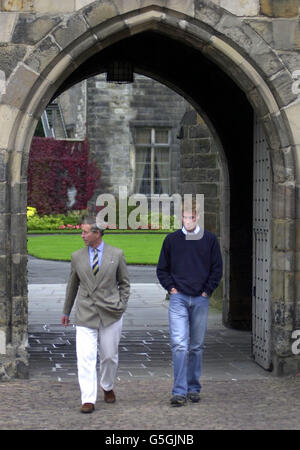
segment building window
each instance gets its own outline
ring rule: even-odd
[[[170,138],[171,134],[169,129],[163,128],[135,128],[136,170],[136,185],[135,187],[136,193],[146,194],[147,195],[164,193],[169,194],[170,190]]]

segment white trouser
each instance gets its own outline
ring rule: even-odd
[[[123,317],[121,319],[106,327],[100,326],[100,330],[80,326],[76,326],[76,348],[77,358],[78,378],[80,387],[82,404],[87,403],[96,403],[97,395],[97,358],[98,342],[99,340],[100,372],[100,385],[106,392],[113,388],[118,366],[118,348],[121,336]]]

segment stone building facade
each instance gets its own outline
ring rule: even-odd
[[[98,163],[102,171],[101,185],[99,193],[104,192],[109,192],[116,196],[119,192],[119,186],[125,186],[129,195],[139,191],[138,181],[139,175],[136,170],[139,163],[136,135],[144,131],[149,137],[152,131],[157,133],[162,130],[169,134],[168,158],[170,161],[166,176],[169,178],[168,186],[164,186],[164,193],[170,194],[179,192],[179,164],[180,142],[177,138],[180,127],[180,123],[185,111],[185,102],[183,98],[175,93],[169,88],[146,77],[136,74],[134,83],[128,84],[107,83],[105,74],[88,79],[87,84],[87,122],[88,126],[87,133],[91,154]],[[150,196],[151,192],[144,189],[140,192]],[[152,193],[161,194],[156,188]]]
[[[224,321],[228,326],[240,327],[247,321],[251,310],[253,326],[253,356],[259,364],[279,375],[299,372],[300,358],[297,346],[293,345],[300,326],[300,285],[299,280],[300,256],[300,205],[299,196],[300,174],[300,37],[298,0],[184,0],[65,0],[1,0],[0,5],[0,231],[2,237],[0,247],[0,375],[2,380],[28,375],[27,335],[26,222],[26,194],[28,154],[32,137],[40,116],[49,102],[80,81],[105,72],[110,62],[121,58],[131,62],[136,73],[158,80],[185,97],[205,121],[216,141],[220,143],[227,168],[224,192],[224,244],[230,262],[228,274],[224,274],[227,295],[224,310]],[[198,167],[185,167],[181,177],[192,175],[195,183],[200,182]],[[258,262],[255,281],[247,276],[254,261]],[[185,157],[185,165],[197,160],[195,153],[192,158]],[[190,127],[190,138],[197,129]]]

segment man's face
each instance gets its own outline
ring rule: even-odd
[[[81,236],[85,244],[85,245],[90,246],[96,248],[100,243],[102,239],[101,235],[99,231],[95,232],[91,231],[91,225],[87,224],[83,224],[81,225],[81,229],[82,231]]]
[[[184,211],[182,215],[182,222],[185,228],[188,232],[190,232],[194,231],[197,225],[197,219],[196,212],[188,211]]]

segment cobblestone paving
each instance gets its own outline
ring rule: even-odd
[[[64,330],[61,326],[53,325],[42,326],[36,325],[29,328],[30,378],[50,377],[58,381],[77,380],[76,365],[75,342],[75,328],[71,327]],[[125,377],[144,377],[158,375],[170,377],[172,372],[172,366],[169,339],[169,333],[165,330],[126,330],[122,332],[122,336],[119,348],[119,364],[118,379]]]
[[[136,433],[140,430],[164,430],[174,434],[178,430],[185,434],[192,430],[299,430],[300,392],[300,376],[278,378],[260,368],[251,358],[250,349],[251,333],[227,329],[222,326],[218,316],[211,312],[205,346],[201,398],[200,404],[188,404],[181,408],[172,408],[169,403],[172,387],[172,367],[167,320],[167,308],[162,303],[162,297],[157,285],[149,284],[137,284],[132,287],[133,297],[124,320],[125,324],[120,345],[120,358],[118,375],[115,387],[117,402],[112,405],[105,404],[100,389],[95,412],[89,416],[80,413],[80,395],[76,372],[75,327],[62,328],[59,322],[65,285],[29,285],[29,333],[30,379],[0,383],[0,430],[104,430],[100,436],[111,438],[113,431]],[[200,435],[196,434],[194,444],[201,445]]]
[[[254,429],[259,430],[299,429],[300,391],[300,378],[252,380],[224,381],[207,381],[203,383],[202,397],[199,404],[189,404],[180,408],[172,408],[169,404],[171,380],[161,377],[148,377],[144,379],[124,379],[118,382],[116,387],[117,403],[110,405],[104,403],[100,392],[95,411],[92,415],[84,415],[79,412],[80,399],[77,383],[73,381],[67,382],[60,382],[52,380],[21,380],[0,384],[0,429],[42,430],[106,430],[109,436],[113,430],[174,430],[242,430]]]

